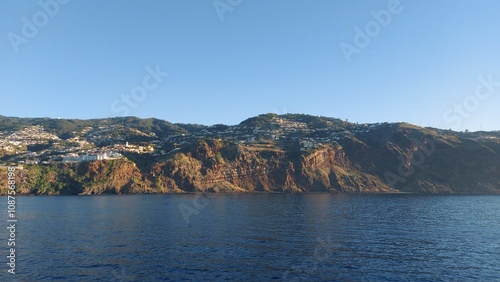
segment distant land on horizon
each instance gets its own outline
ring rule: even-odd
[[[500,131],[458,132],[403,123],[386,123],[360,124],[334,118],[301,114],[264,114],[249,118],[236,125],[208,125],[174,123],[154,118],[120,117],[88,120],[70,119],[0,117],[0,165],[4,167],[11,165],[21,165],[23,169],[18,170],[18,194],[50,195],[164,193],[207,192],[336,192],[369,193],[398,192],[463,194],[500,194]],[[0,194],[6,194],[8,188],[5,168],[0,170]]]

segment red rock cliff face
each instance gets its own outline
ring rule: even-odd
[[[82,184],[82,190],[79,194],[94,194],[111,193],[115,194],[130,193],[153,193],[150,182],[146,180],[144,176],[137,168],[133,162],[119,160],[121,161],[80,163],[77,167],[77,172],[84,180]]]
[[[349,192],[371,192],[392,191],[389,187],[375,177],[356,171],[345,157],[345,153],[340,145],[332,146],[326,146],[308,153],[298,153],[294,156],[277,149],[262,149],[248,148],[242,145],[231,148],[225,148],[217,144],[211,144],[203,143],[191,153],[180,153],[171,160],[153,167],[152,174],[160,185],[158,189],[164,191],[189,191],[252,192],[256,191],[279,192],[324,192],[328,191]]]
[[[392,189],[382,182],[376,177],[360,171],[354,166],[350,162],[346,157],[344,150],[340,145],[336,144],[334,147],[326,146],[316,151],[309,155],[303,156],[302,165],[303,169],[301,181],[308,181],[301,186],[310,187],[316,191],[325,191],[354,192],[376,192],[391,191]]]
[[[114,161],[105,161],[89,162],[69,164],[61,164],[50,166],[26,166],[24,169],[16,171],[16,188],[17,194],[46,194],[50,195],[67,194],[80,194],[84,195],[110,193],[114,194],[131,193],[154,193],[152,185],[148,179],[136,168],[135,164],[127,160],[116,160]],[[7,194],[7,170],[3,168],[0,172],[0,194]]]

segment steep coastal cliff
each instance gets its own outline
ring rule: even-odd
[[[25,165],[23,169],[16,171],[17,194],[43,194],[84,195],[110,193],[115,194],[205,192],[341,192],[364,193],[394,192],[500,194],[500,141],[496,138],[472,138],[402,123],[398,124],[385,124],[358,134],[342,132],[333,136],[344,136],[313,146],[303,145],[298,138],[283,138],[277,141],[262,140],[244,144],[219,138],[202,138],[158,158],[134,159],[134,155],[115,160],[37,165]],[[0,172],[0,193],[7,194],[7,171],[4,167]]]

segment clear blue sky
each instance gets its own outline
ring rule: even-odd
[[[45,9],[36,1],[0,0],[0,115],[30,117],[95,118],[128,115],[159,118],[174,122],[210,124],[220,123],[236,124],[248,117],[264,113],[303,113],[335,117],[357,122],[405,121],[421,125],[462,130],[500,130],[500,15],[500,1],[420,1],[400,0],[399,5],[392,0],[373,1],[297,0],[218,0],[218,13],[213,1],[174,0],[128,1],[73,0],[65,4],[47,0],[40,0],[48,5]],[[148,76],[147,66],[170,74],[158,83]],[[371,31],[369,44],[360,44],[355,28]],[[343,43],[357,48],[348,61],[341,47]],[[482,86],[479,77],[491,76],[494,83],[487,88]],[[372,11],[381,12],[382,24],[374,22]],[[130,95],[134,90],[135,96],[127,103],[121,100],[122,95]],[[149,89],[142,93],[144,79]],[[479,86],[480,99],[474,94]],[[30,30],[29,25],[33,25],[37,31]]]

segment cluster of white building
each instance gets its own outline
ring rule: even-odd
[[[82,162],[89,161],[106,160],[119,159],[123,156],[120,153],[111,151],[107,151],[107,152],[100,153],[96,153],[81,155],[74,153],[63,156],[62,161],[65,162]]]
[[[290,128],[290,129],[303,128],[303,129],[307,128],[307,123],[303,122],[297,122],[289,120],[285,118],[274,117],[272,120],[273,123],[279,125],[283,128],[287,129]]]

